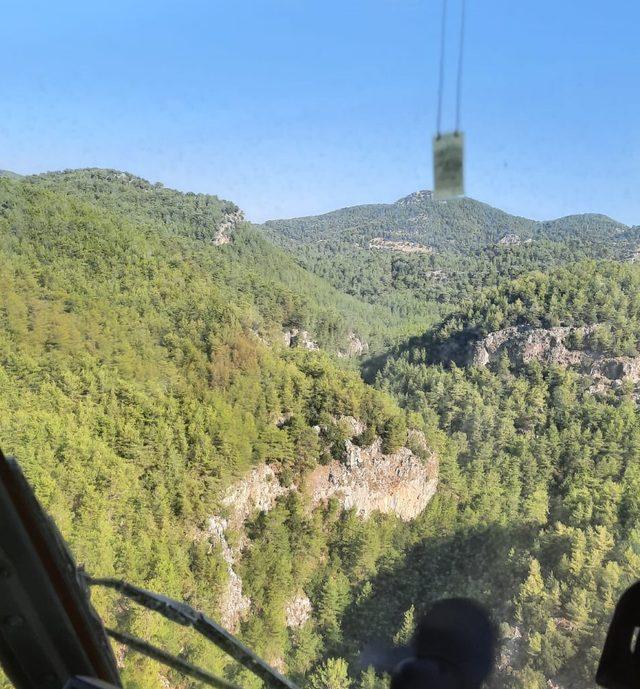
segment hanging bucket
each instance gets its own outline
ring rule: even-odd
[[[433,139],[434,185],[434,198],[438,200],[446,200],[464,195],[464,134],[460,132],[452,132],[454,133],[436,135]]]

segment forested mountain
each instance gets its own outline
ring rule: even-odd
[[[478,359],[485,343],[494,349],[500,348],[506,355],[509,342],[524,336],[544,338],[545,331],[560,339],[566,338],[578,348],[615,357],[636,357],[639,352],[638,330],[640,326],[639,273],[634,264],[592,261],[572,264],[547,273],[532,271],[513,281],[503,281],[497,286],[483,291],[474,300],[469,300],[429,331],[402,344],[397,351],[418,352],[430,363],[465,365]],[[384,355],[375,363],[379,367],[385,359]]]
[[[540,239],[578,239],[601,242],[618,238],[628,230],[626,226],[603,215],[590,214],[571,216],[548,222],[537,222],[509,214],[469,198],[435,201],[429,191],[422,191],[403,198],[393,204],[379,204],[351,207],[318,216],[269,221],[264,226],[276,235],[281,235],[291,242],[308,243],[339,240],[349,238],[355,242],[377,238],[415,242],[438,251],[450,250],[457,253],[465,253],[497,243],[502,239],[515,236],[521,241]]]
[[[294,674],[304,672],[322,656],[321,628],[335,628],[352,586],[351,569],[363,576],[392,541],[398,518],[381,516],[364,523],[329,497],[311,511],[301,492],[307,475],[316,468],[344,462],[349,437],[351,452],[371,446],[372,461],[411,467],[413,477],[428,479],[418,456],[428,450],[403,448],[412,422],[387,395],[364,385],[355,372],[340,370],[325,352],[287,346],[282,329],[306,327],[329,349],[354,325],[339,308],[360,313],[364,328],[376,311],[341,295],[301,269],[242,222],[234,205],[212,197],[180,194],[158,188],[129,175],[107,171],[82,171],[0,182],[0,434],[4,452],[16,456],[79,559],[91,573],[116,574],[219,614],[224,593],[240,571],[253,604],[239,631],[259,651]],[[283,495],[269,515],[227,530],[223,543],[212,529],[212,517],[228,514],[222,498],[253,467],[268,467],[277,477]],[[98,595],[96,603],[112,622],[221,671],[225,664],[219,653],[153,617]],[[319,612],[302,630],[287,627],[284,605],[304,589]],[[158,686],[158,668],[131,655],[124,665],[124,679],[133,686]],[[229,561],[233,539],[247,539],[247,545]]]
[[[640,244],[640,229],[627,227],[601,215],[572,216],[548,222],[537,222],[508,214],[471,199],[434,201],[430,192],[418,192],[393,204],[357,206],[319,216],[266,222],[262,230],[277,243],[293,252],[302,265],[326,279],[339,289],[371,303],[386,305],[405,322],[404,334],[416,334],[424,330],[425,323],[433,324],[461,300],[476,290],[536,269],[546,270],[551,267],[589,258],[607,258],[625,260],[633,256]]]
[[[325,281],[298,267],[291,257],[268,242],[246,221],[237,205],[210,195],[177,192],[126,173],[112,170],[88,169],[50,173],[24,178],[22,188],[27,195],[31,190],[52,191],[57,199],[65,197],[71,203],[85,202],[93,207],[93,212],[106,212],[111,217],[130,224],[159,240],[165,236],[197,240],[188,246],[194,254],[200,250],[210,263],[208,270],[216,283],[234,291],[246,303],[253,302],[253,308],[264,323],[255,322],[256,328],[278,326],[279,330],[307,329],[320,345],[332,351],[347,347],[351,332],[377,347],[384,341],[387,331],[381,331],[381,322],[392,328],[397,321],[384,307],[363,303],[333,288]],[[206,253],[210,245],[224,247],[220,250]]]
[[[640,414],[638,410],[638,307],[640,296],[640,269],[632,265],[588,262],[545,274],[535,273],[483,293],[421,339],[414,340],[391,354],[377,377],[377,387],[393,394],[405,409],[416,411],[446,434],[448,443],[440,464],[453,469],[442,478],[438,500],[442,506],[433,537],[411,549],[399,565],[384,571],[372,587],[377,604],[354,614],[358,642],[367,636],[365,625],[394,628],[413,604],[418,613],[426,601],[448,594],[474,595],[488,603],[502,624],[503,648],[495,685],[525,687],[578,687],[591,685],[609,617],[618,594],[640,576]],[[442,354],[461,350],[461,342],[475,344],[474,356],[455,362]],[[600,361],[616,362],[601,374]]]
[[[364,666],[359,652],[371,642],[404,643],[429,602],[446,595],[476,596],[491,608],[504,641],[492,687],[577,689],[590,684],[614,600],[640,573],[640,267],[628,261],[639,244],[638,232],[601,216],[580,216],[536,224],[469,200],[436,205],[424,191],[390,206],[365,206],[315,218],[250,226],[233,203],[203,194],[180,193],[120,171],[92,169],[0,180],[0,446],[18,458],[78,558],[92,574],[120,576],[205,609],[296,681],[316,689],[385,689],[386,680]],[[258,683],[188,632],[97,592],[94,602],[109,622],[253,689]],[[189,682],[153,663],[118,651],[126,687],[189,686]]]

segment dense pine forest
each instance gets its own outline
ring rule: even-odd
[[[468,199],[437,203],[424,191],[387,206],[355,207],[323,216],[250,225],[236,205],[213,196],[173,191],[120,171],[90,169],[26,177],[0,176],[0,447],[18,458],[44,506],[53,515],[79,563],[95,575],[119,577],[186,601],[220,620],[276,667],[311,689],[383,689],[388,681],[363,663],[361,651],[372,643],[406,643],[420,614],[436,599],[450,595],[474,596],[490,607],[502,641],[492,687],[571,689],[590,685],[615,600],[640,574],[640,270],[635,264],[640,232],[603,216],[576,216],[546,223],[517,218]],[[260,683],[191,633],[98,591],[92,601],[108,622],[252,689]],[[190,682],[139,656],[116,649],[126,687],[191,686]]]

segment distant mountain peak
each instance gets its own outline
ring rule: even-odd
[[[396,203],[396,205],[411,205],[425,201],[433,199],[433,192],[429,190],[420,190],[400,199]]]

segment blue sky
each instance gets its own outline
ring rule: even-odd
[[[252,220],[313,214],[357,203],[387,202],[432,185],[430,142],[435,123],[440,0],[159,0],[5,1],[0,24],[0,167],[24,173],[75,167],[99,166],[123,169],[179,189],[214,193],[237,202]],[[469,0],[463,123],[468,142],[467,189],[469,195],[515,213],[539,219],[586,211],[602,212],[630,224],[640,224],[640,2],[629,0]],[[453,55],[449,55],[445,123],[453,124]],[[449,0],[453,25],[460,0]]]

